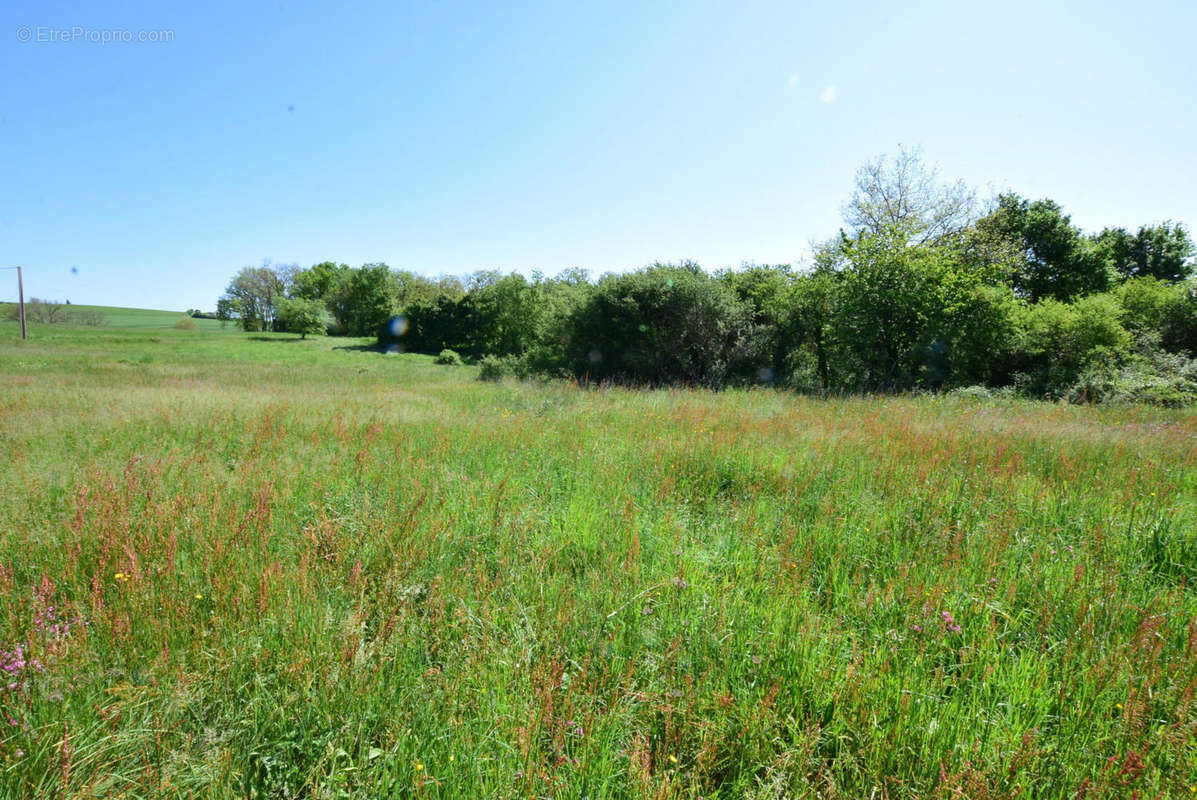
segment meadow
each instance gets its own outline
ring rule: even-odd
[[[62,313],[67,315],[93,313],[102,315],[106,326],[124,329],[170,329],[180,324],[180,320],[190,319],[198,330],[212,331],[234,330],[234,326],[226,322],[222,324],[220,320],[205,318],[191,318],[182,312],[174,311],[76,304],[63,306]],[[12,306],[16,302],[11,300],[6,303],[0,303],[0,306]]]
[[[428,356],[378,353],[366,341],[227,332],[35,326],[23,344],[10,322],[0,329],[0,773],[0,797],[113,798],[583,798],[1034,798],[1193,797],[1197,782],[1197,412],[1140,406],[1085,406],[944,396],[810,398],[762,388],[723,391],[587,389],[564,383],[478,382],[475,368],[436,366]]]

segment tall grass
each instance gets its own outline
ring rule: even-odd
[[[174,332],[35,330],[30,342],[0,345],[0,648],[0,795],[12,797],[1127,797],[1189,797],[1197,784],[1197,416],[1193,412],[918,398],[804,399],[770,391],[652,392],[476,382],[473,369],[436,367],[429,358],[345,349],[343,341]]]

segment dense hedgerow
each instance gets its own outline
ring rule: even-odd
[[[938,188],[915,154],[903,152],[891,168],[884,159],[861,169],[840,236],[819,246],[804,267],[749,265],[711,275],[692,262],[660,264],[591,281],[583,270],[569,270],[556,278],[479,271],[467,279],[430,279],[371,263],[358,269],[327,262],[305,269],[246,268],[232,281],[220,308],[250,330],[299,330],[287,303],[324,303],[340,333],[377,337],[388,350],[428,353],[451,349],[476,360],[491,356],[513,373],[565,377],[591,383],[722,387],[765,384],[818,393],[936,391],[975,385],[1012,389],[1031,397],[1102,401],[1122,399],[1173,404],[1189,396],[1190,361],[1197,352],[1197,296],[1193,245],[1184,226],[1170,222],[1085,235],[1055,202],[1001,194],[984,214],[975,214],[973,194],[961,183]]]

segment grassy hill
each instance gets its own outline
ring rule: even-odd
[[[164,329],[173,328],[179,320],[188,317],[183,312],[147,309],[72,304],[66,308],[68,312],[80,312],[95,311],[103,314],[109,327],[125,329]],[[217,331],[222,330],[221,321],[209,319],[193,319],[200,330]],[[223,329],[232,331],[235,327],[230,323]]]
[[[1197,413],[1133,406],[1090,407],[938,397],[805,398],[771,390],[681,391],[588,390],[564,383],[480,383],[474,367],[437,367],[428,356],[379,354],[365,340],[182,331],[54,328],[23,342],[0,336],[0,655],[0,797],[142,797],[1039,798],[1190,797],[1197,780],[1197,468]]]

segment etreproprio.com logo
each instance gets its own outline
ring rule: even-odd
[[[19,26],[16,30],[16,39],[22,43],[75,43],[79,42],[95,44],[158,43],[173,42],[175,34],[172,29],[146,29],[132,30],[120,28],[93,28],[77,25],[68,27],[44,26]]]

